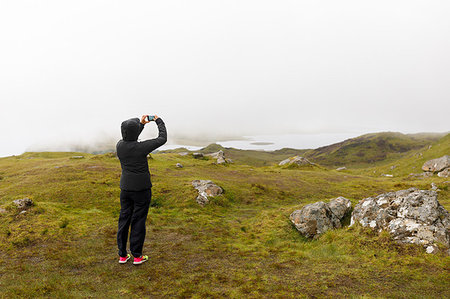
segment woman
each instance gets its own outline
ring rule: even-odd
[[[151,199],[151,189],[152,185],[147,160],[147,155],[154,150],[164,144],[167,140],[167,134],[164,122],[157,115],[153,116],[143,115],[140,121],[136,118],[129,119],[121,123],[121,131],[123,139],[118,142],[116,147],[117,155],[121,163],[122,173],[120,181],[120,186],[121,190],[120,197],[121,209],[118,224],[117,240],[119,252],[119,263],[125,263],[132,257],[127,252],[127,241],[129,228],[131,225],[130,240],[130,251],[134,258],[133,264],[138,265],[148,260],[148,256],[142,254],[146,231],[146,220]],[[137,140],[145,125],[154,120],[158,126],[159,134],[157,138],[138,142]]]

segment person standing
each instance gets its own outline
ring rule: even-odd
[[[119,141],[116,146],[117,155],[121,163],[122,173],[120,181],[120,201],[121,207],[118,225],[117,241],[119,253],[119,263],[124,264],[132,257],[127,252],[127,246],[128,232],[131,225],[130,236],[130,251],[134,258],[133,264],[138,265],[148,260],[148,256],[143,254],[143,248],[146,232],[146,221],[152,194],[151,190],[152,186],[148,165],[147,155],[167,142],[167,133],[163,120],[157,116],[142,115],[141,121],[137,118],[132,118],[122,122],[121,126],[122,140]],[[145,125],[151,121],[155,121],[158,127],[159,133],[157,138],[143,141],[141,142],[137,140]]]

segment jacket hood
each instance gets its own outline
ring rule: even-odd
[[[140,133],[140,120],[137,118],[132,118],[122,122],[121,127],[121,131],[123,140],[126,141],[135,141],[137,140]]]

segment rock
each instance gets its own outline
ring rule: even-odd
[[[447,168],[437,174],[440,177],[444,177],[446,178],[450,176],[450,167],[448,168]]]
[[[200,159],[204,157],[203,153],[200,153],[196,152],[192,154],[193,157],[197,159]]]
[[[20,215],[26,214],[26,210],[22,210],[19,214]]]
[[[335,170],[339,171],[346,170],[346,169],[345,165],[344,167],[340,167]]]
[[[391,174],[383,174],[380,176],[389,177],[393,177],[393,175]]]
[[[450,156],[446,155],[445,156],[425,162],[422,167],[422,170],[432,172],[439,172],[445,169],[450,167]]]
[[[220,150],[219,151],[214,153],[208,154],[207,155],[207,156],[211,156],[212,158],[217,159],[217,164],[223,164],[227,163],[227,159],[225,159],[224,151]]]
[[[227,158],[227,159],[224,160],[228,163],[234,163],[232,159]]]
[[[209,180],[193,180],[192,184],[196,190],[198,190],[199,194],[196,199],[199,204],[203,205],[209,202],[208,196],[209,197],[213,197],[219,195],[223,193],[223,189]]]
[[[84,156],[72,156],[71,159],[80,159],[84,158]]]
[[[188,155],[188,152],[180,152],[179,154],[180,156],[184,156]]]
[[[394,165],[389,168],[392,170],[394,170],[397,166],[398,165]]]
[[[436,191],[438,190],[438,188],[436,184],[435,183],[431,183],[431,190]]]
[[[183,168],[183,165],[180,163],[176,163],[176,167],[179,168]]]
[[[331,229],[343,227],[341,221],[345,215],[349,213],[351,209],[351,203],[347,198],[339,197],[331,200],[328,204],[321,201],[311,204],[306,205],[302,209],[294,211],[290,216],[290,220],[301,234],[309,238],[316,238],[321,234]]]
[[[295,156],[284,160],[279,163],[279,166],[282,166],[288,164],[290,165],[295,163],[296,164],[301,166],[302,165],[315,165],[307,159],[303,157],[297,156]]]
[[[450,213],[444,207],[440,205],[437,199],[437,192],[432,190],[420,190],[416,188],[409,188],[411,189],[387,193],[361,200],[355,207],[351,219],[351,225],[357,222],[364,227],[369,227],[378,231],[386,230],[390,233],[393,239],[401,243],[410,243],[425,246],[436,245],[436,243],[441,243],[448,248],[450,247]]]
[[[24,199],[18,199],[13,201],[13,202],[19,210],[20,209],[25,209],[32,206],[33,205],[33,201],[31,199],[27,198],[22,198]]]
[[[342,220],[351,210],[351,203],[349,199],[342,197],[337,197],[339,198],[332,199],[329,203],[328,205],[332,213],[340,220]]]
[[[437,248],[434,246],[430,246],[426,247],[426,252],[429,254],[435,253],[437,252]]]
[[[410,173],[409,176],[410,177],[420,178],[424,178],[433,176],[433,173],[431,172],[424,172],[422,173]]]

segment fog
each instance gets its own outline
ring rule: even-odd
[[[364,132],[399,131],[404,133],[423,132],[441,132],[449,130],[450,92],[450,1],[146,1],[0,1],[0,123],[1,127],[0,156],[19,154],[26,150],[67,150],[115,143],[120,137],[120,124],[123,120],[145,114],[157,114],[166,122],[170,144],[205,144],[218,140],[240,139],[244,136],[298,134],[346,134],[350,136]],[[141,138],[150,138],[157,134],[155,124],[149,124]]]

